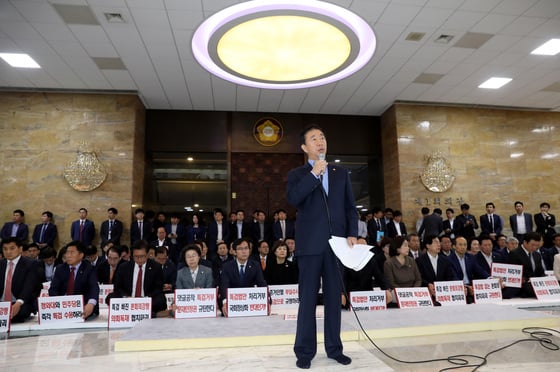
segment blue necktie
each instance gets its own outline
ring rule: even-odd
[[[245,273],[244,269],[244,266],[246,265],[240,265],[240,270],[239,272],[240,278],[243,282]]]

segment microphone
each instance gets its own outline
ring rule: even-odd
[[[323,161],[325,160],[326,154],[324,153],[319,153],[318,156],[318,160]],[[320,175],[322,180],[322,176],[324,173],[324,171],[322,171]]]

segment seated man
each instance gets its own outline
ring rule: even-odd
[[[534,277],[541,277],[545,276],[545,271],[542,262],[541,254],[538,251],[543,238],[539,233],[534,232],[525,233],[521,246],[511,252],[508,258],[508,263],[511,264],[522,265],[523,267],[522,287],[518,288],[508,287],[503,290],[503,298],[522,297],[536,297],[532,286],[530,283],[529,278]]]
[[[456,275],[448,258],[440,254],[441,247],[438,237],[433,235],[427,235],[424,239],[427,248],[427,252],[419,257],[416,262],[422,278],[422,286],[427,286],[433,299],[435,297],[435,289],[434,282],[439,281],[449,281],[458,280]]]
[[[455,240],[453,247],[454,249],[448,257],[452,265],[452,267],[458,279],[463,281],[466,291],[466,299],[469,304],[474,302],[474,296],[472,284],[473,279],[486,279],[490,277],[489,273],[485,271],[478,265],[474,256],[466,253],[468,244],[466,239],[459,235]]]
[[[490,236],[486,235],[482,235],[480,238],[480,250],[475,256],[477,262],[480,267],[486,272],[491,273],[491,267],[493,262],[500,263],[505,263],[506,260],[501,252],[499,252],[493,249],[493,242]],[[475,279],[487,279],[485,278],[475,277]]]
[[[100,284],[113,284],[113,279],[114,281],[116,271],[119,265],[124,262],[120,257],[120,253],[118,248],[114,246],[111,246],[106,253],[107,259],[102,262],[96,266],[97,277]]]
[[[41,252],[39,256],[40,261],[40,265],[43,267],[41,281],[51,281],[54,273],[55,266],[56,254],[57,254],[55,249],[51,247],[45,247]]]
[[[116,272],[114,282],[114,292],[108,295],[105,302],[109,305],[111,298],[136,297],[152,297],[152,317],[156,317],[158,312],[167,310],[167,305],[165,296],[163,293],[163,273],[161,267],[154,260],[148,259],[148,243],[144,240],[138,240],[131,246],[132,256],[132,260],[121,264]]]
[[[85,258],[85,247],[83,243],[79,241],[72,241],[66,247],[65,262],[57,266],[54,273],[49,290],[49,296],[82,295],[84,299],[83,318],[87,319],[99,314],[99,307],[97,302],[99,297],[99,288],[95,269]]]
[[[11,302],[11,322],[22,322],[29,317],[31,313],[35,311],[35,302],[40,293],[41,287],[41,282],[38,273],[38,266],[37,262],[22,256],[23,244],[20,240],[14,237],[8,237],[2,241],[3,255],[4,259],[0,260],[0,301]]]
[[[236,258],[223,264],[219,287],[219,304],[224,316],[227,316],[227,288],[263,287],[267,286],[262,269],[259,263],[249,259],[251,252],[248,240],[244,238],[233,241],[233,247],[236,253]]]
[[[177,270],[175,265],[168,257],[168,250],[165,246],[161,246],[156,248],[155,261],[160,264],[163,274],[163,289],[164,293],[170,293],[174,292],[177,275]]]

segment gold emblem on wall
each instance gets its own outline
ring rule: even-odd
[[[260,118],[255,124],[253,129],[253,133],[254,137],[259,144],[269,147],[278,144],[281,140],[283,136],[283,130],[282,126],[279,121],[273,118]]]
[[[96,155],[93,151],[89,151],[87,143],[83,142],[80,146],[75,160],[67,164],[64,170],[64,177],[72,188],[78,191],[91,191],[97,188],[105,181],[107,174],[104,167],[98,159]]]
[[[430,191],[439,193],[447,191],[452,185],[455,179],[455,172],[448,161],[441,152],[437,151],[428,156],[428,157],[426,166],[420,176],[420,179],[423,185]]]

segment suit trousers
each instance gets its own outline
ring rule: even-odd
[[[336,357],[342,354],[343,347],[340,336],[341,318],[342,267],[329,246],[322,255],[302,255],[297,257],[299,270],[299,303],[296,338],[294,347],[294,351],[298,360],[303,358],[311,360],[316,355],[317,347],[316,308],[320,281],[322,277],[324,308],[324,326],[325,348],[327,356]]]

